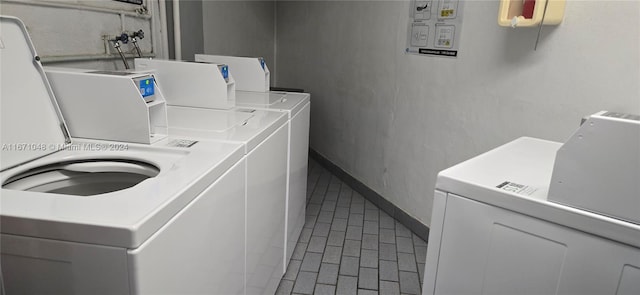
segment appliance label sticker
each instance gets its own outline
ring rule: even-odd
[[[173,140],[166,145],[172,147],[189,148],[197,143],[199,141],[189,140]]]
[[[498,188],[509,192],[528,196],[532,194],[536,191],[537,191],[537,188],[508,181],[506,181],[496,186]]]

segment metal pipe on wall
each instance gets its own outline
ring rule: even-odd
[[[89,61],[106,60],[104,61],[113,60],[119,60],[122,58],[117,54],[100,54],[96,55],[84,55],[62,56],[49,56],[41,57],[42,63],[47,64],[53,63],[76,62]],[[137,56],[125,54],[125,58],[130,58],[128,59],[136,58]],[[143,57],[155,57],[152,55],[144,55],[143,53]]]
[[[180,20],[180,7],[179,9],[180,1],[178,0],[173,0],[173,15],[174,37],[174,50],[175,60],[182,60],[181,49],[181,43]]]
[[[120,13],[119,16],[120,16],[120,20],[121,32],[122,32],[126,31],[125,20],[125,15],[122,13]]]
[[[167,13],[166,6],[166,1],[164,0],[158,0],[160,11],[160,20],[162,33],[162,37],[161,41],[162,45],[162,52],[163,58],[169,58],[168,29]]]
[[[156,24],[157,16],[156,18],[152,18],[150,21],[150,32],[148,33],[149,39],[150,45],[151,43],[152,48],[157,50],[158,46],[157,41],[158,37],[154,37],[156,34]],[[155,0],[147,0],[146,3],[147,10],[150,15],[154,15],[156,12]],[[139,50],[139,48],[136,49]]]
[[[7,3],[24,5],[49,7],[70,9],[90,11],[106,13],[115,14],[117,15],[124,14],[127,16],[145,19],[151,19],[151,15],[145,14],[140,14],[136,12],[128,11],[124,11],[105,8],[73,4],[66,4],[58,2],[41,1],[25,0],[2,0],[3,3]]]

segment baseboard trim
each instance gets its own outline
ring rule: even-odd
[[[309,150],[309,156],[315,160],[324,167],[339,178],[353,189],[359,193],[365,198],[374,204],[412,231],[423,240],[428,241],[429,228],[425,225],[399,208],[371,189],[325,157],[311,148]]]

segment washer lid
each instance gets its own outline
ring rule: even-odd
[[[23,22],[15,17],[0,16],[0,60],[2,64],[0,74],[0,140],[2,145],[1,152],[0,171],[57,151],[70,143],[70,138],[63,118],[33,45]]]

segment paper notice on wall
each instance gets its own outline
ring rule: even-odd
[[[464,0],[412,0],[411,12],[409,20],[407,44],[406,52],[412,54],[453,57],[457,57],[459,48],[463,12]]]

